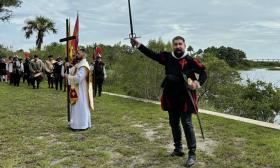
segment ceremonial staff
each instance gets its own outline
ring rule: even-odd
[[[65,42],[66,40],[66,62],[69,62],[69,41],[74,40],[72,39],[76,39],[76,36],[70,36],[69,31],[69,22],[67,18],[66,21],[66,37],[59,40],[59,42]],[[70,98],[69,91],[68,80],[66,80],[67,84],[66,87],[67,85],[67,117],[69,123],[70,120]],[[70,66],[66,65],[66,72],[68,76],[69,74],[69,67]]]

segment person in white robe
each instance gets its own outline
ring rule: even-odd
[[[70,93],[70,99],[71,103],[70,108],[70,121],[69,125],[72,130],[83,130],[87,129],[91,127],[91,113],[89,112],[93,111],[93,97],[91,84],[91,80],[92,76],[90,72],[90,68],[88,63],[86,59],[86,54],[84,49],[80,49],[76,57],[79,61],[77,64],[70,69],[70,75],[65,75],[69,82],[71,86]]]

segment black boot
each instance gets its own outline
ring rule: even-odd
[[[190,150],[189,153],[188,159],[186,163],[186,166],[189,167],[193,166],[196,162],[196,156],[194,151]]]
[[[185,154],[182,149],[174,149],[174,150],[171,154],[172,157],[177,156],[181,157],[185,155]]]
[[[192,114],[189,112],[185,113],[184,112],[181,119],[185,134],[189,151],[188,154],[188,159],[185,166],[190,167],[195,164],[196,160],[196,154],[195,156],[196,146],[196,140],[194,131],[192,123]]]

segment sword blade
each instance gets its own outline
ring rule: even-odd
[[[186,87],[187,91],[187,92],[189,96],[193,106],[196,112],[196,114],[200,128],[201,133],[203,140],[205,140],[204,133],[202,127],[202,126],[198,112],[198,109],[196,108],[194,100],[189,89],[187,88]]]
[[[204,133],[202,127],[202,126],[199,115],[197,112],[196,116],[197,114],[197,118],[199,123],[200,129],[202,136],[203,140],[205,140]]]
[[[133,37],[134,36],[133,25],[132,18],[131,9],[130,0],[128,0],[129,16],[130,21],[130,25],[131,35]]]

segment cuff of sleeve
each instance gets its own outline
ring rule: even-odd
[[[200,89],[201,87],[200,83],[196,80],[194,81],[193,81],[196,85],[198,90],[199,87]]]
[[[137,50],[141,45],[141,43],[138,43],[138,45],[136,45]]]

